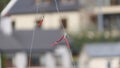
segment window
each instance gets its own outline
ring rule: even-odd
[[[12,58],[13,57],[7,57],[6,60],[6,66],[9,67],[13,67]]]
[[[120,0],[111,0],[111,5],[120,5]]]
[[[67,19],[63,18],[65,19],[61,19],[61,27],[65,27],[63,28],[67,29]]]
[[[58,55],[55,56],[56,60],[56,65],[59,66],[57,67],[62,66],[62,56]]]
[[[120,15],[105,15],[104,18],[104,26],[105,30],[110,30],[115,29],[120,30]]]
[[[104,26],[105,30],[111,30],[111,25],[109,21],[109,18],[105,18],[104,22]]]
[[[40,0],[35,0],[35,4],[38,5],[40,4]]]
[[[12,29],[15,29],[15,21],[12,21]]]
[[[61,0],[61,4],[64,5],[68,5],[75,4],[76,0]]]
[[[51,0],[42,0],[42,4],[43,3],[47,5],[49,5],[51,2]]]
[[[32,56],[30,59],[28,56],[29,61],[28,59],[28,63],[30,60],[30,66],[40,66],[39,57],[40,56],[34,56],[36,55]]]
[[[93,14],[90,14],[90,18],[88,19],[90,19],[89,26],[91,26],[86,29],[92,31],[90,30],[95,31],[96,31],[96,30],[98,27],[98,22],[97,24],[98,19],[97,21],[97,16]],[[82,19],[82,18],[81,17],[81,19]]]
[[[43,15],[42,17],[38,17],[36,20],[36,26],[39,28],[41,28],[43,24],[44,20],[44,19]]]
[[[46,62],[45,55],[43,54],[38,55],[40,54],[33,54],[30,59],[28,56],[29,61],[28,59],[28,63],[29,63],[30,60],[30,67],[31,66],[37,66],[44,67],[46,63],[44,62]],[[28,64],[28,65],[29,65],[29,64]]]
[[[32,66],[39,66],[40,65],[39,62],[39,57],[33,57],[32,56],[31,61]]]
[[[11,54],[12,55],[8,54],[3,54],[2,57],[3,61],[2,61],[5,66],[8,67],[14,67],[13,62],[13,55]]]
[[[90,18],[92,22],[94,25],[97,25],[97,16],[93,15],[92,14]]]
[[[42,25],[40,26],[37,24],[41,21],[39,20],[36,21],[36,26],[39,28],[41,28]]]
[[[108,61],[107,68],[111,68],[111,63],[112,62]]]

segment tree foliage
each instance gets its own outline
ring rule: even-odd
[[[0,12],[3,10],[10,0],[0,0]]]

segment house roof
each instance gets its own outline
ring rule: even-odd
[[[31,44],[33,33],[32,29],[31,31],[14,31],[12,36],[6,36],[0,32],[0,39],[1,37],[0,42],[0,49],[3,51],[9,52],[13,51],[11,52],[16,51],[25,51],[29,52],[29,51]],[[36,29],[34,33],[36,34],[34,34],[33,49],[32,47],[33,52],[41,52],[48,51],[52,51],[54,48],[50,46],[50,45],[58,39],[60,39],[58,38],[62,35],[61,30],[51,30],[47,31],[38,29]],[[64,45],[64,44],[63,42],[59,43]]]
[[[4,35],[0,30],[0,50],[10,50],[14,49],[18,50],[22,48],[18,41],[16,40],[11,36]]]
[[[9,14],[23,14],[28,13],[26,14],[31,13],[36,13],[37,12],[35,2],[34,1],[36,0],[18,0],[10,10],[8,13]],[[38,12],[56,12],[57,11],[56,8],[54,0],[51,1],[53,2],[49,5],[45,5],[41,4],[39,6]],[[80,9],[79,8],[79,4],[78,0],[76,0],[75,4],[71,5],[61,5],[59,1],[60,0],[57,0],[58,2],[59,7],[60,11],[72,11]]]
[[[105,57],[110,56],[108,57],[115,56],[120,56],[120,43],[98,43],[94,44],[86,44],[85,49],[84,47],[85,53],[86,51],[88,55],[92,57]]]

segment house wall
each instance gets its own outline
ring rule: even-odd
[[[111,59],[111,65],[112,63],[111,68],[119,68],[120,66],[120,57],[115,57]]]
[[[87,63],[89,59],[88,55],[83,51],[82,50],[81,55],[80,53],[78,60],[79,58],[78,63],[78,67],[81,68],[88,68]]]
[[[100,68],[108,68],[107,65],[107,59],[105,58],[91,58],[93,59],[89,60],[88,66],[90,67],[88,68],[97,68],[95,67]]]
[[[110,61],[110,64],[111,68],[119,68],[120,66],[120,57],[114,57],[116,56],[112,57],[89,57],[87,53],[83,52],[82,52],[80,57],[79,58],[79,68],[108,68],[108,64]]]
[[[0,28],[1,28],[3,33],[6,35],[11,35],[12,33],[11,20],[9,17],[2,17],[1,19],[1,23]]]
[[[44,22],[42,28],[46,30],[51,29],[56,29],[60,28],[60,20],[63,18],[67,19],[67,20],[68,26],[67,24],[68,28],[66,30],[69,32],[73,32],[71,33],[75,32],[75,33],[80,31],[81,27],[80,29],[80,24],[82,27],[82,21],[81,23],[80,19],[81,21],[79,12],[75,11],[71,12],[64,12],[59,14],[57,13],[48,13],[44,14],[45,16]],[[14,22],[15,20],[16,26],[14,27],[18,30],[29,30],[33,29],[35,25],[35,21],[36,19],[41,17],[42,15],[41,14],[37,15],[33,14],[22,14],[18,15],[12,15],[11,18]]]
[[[72,68],[72,58],[71,60],[72,56],[71,58],[71,53],[63,44],[61,47],[61,44],[58,48],[57,46],[57,50],[56,48],[54,52],[47,52],[43,54],[40,53],[38,54],[37,55],[40,63],[40,67],[39,65],[37,66],[33,66],[35,65],[29,67],[32,68],[57,68],[55,67],[59,68],[63,67],[61,68]],[[9,68],[28,68],[28,62],[29,64],[28,59],[29,59],[28,56],[30,55],[25,52],[15,52],[17,53],[13,54],[12,58],[12,62],[10,63],[14,64],[12,65],[16,67],[6,67]],[[57,60],[58,60],[60,59],[56,58],[56,56],[61,56],[60,60],[61,60],[60,64],[63,64],[59,66],[55,65],[57,64]],[[37,54],[33,54],[32,55],[31,57],[33,58],[32,56],[34,56]],[[32,63],[32,60],[31,61]]]
[[[92,11],[94,13],[98,14],[99,12],[100,11],[101,11],[105,14],[111,14],[116,13],[120,13],[120,8],[119,10],[120,6],[120,5],[111,5],[111,0],[80,0],[80,4],[81,2],[82,6],[84,6],[82,9],[86,10],[87,8],[87,11],[91,12]],[[99,7],[99,4],[101,4],[100,8],[101,6],[101,9],[97,8]],[[100,2],[101,2],[102,3],[100,3]]]
[[[120,8],[119,10],[120,6],[119,5],[117,6],[107,6],[100,8],[102,9],[97,8],[97,7],[93,9],[93,12],[96,14],[98,14],[100,10],[102,10],[100,11],[104,13],[102,14],[111,14],[120,13]]]
[[[94,58],[89,61],[89,67],[92,68],[97,68],[95,67],[100,68],[108,68],[108,64],[110,61],[110,64],[111,68],[119,68],[119,64],[120,66],[119,62],[119,60],[120,62],[119,57],[110,57],[112,58],[108,57],[100,57],[98,58]]]
[[[80,13],[80,31],[84,31],[91,30],[95,27],[94,26],[91,20],[90,15],[87,11],[83,10],[81,10]]]

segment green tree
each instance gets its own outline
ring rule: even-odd
[[[10,0],[0,0],[0,14],[2,10],[3,10]]]

